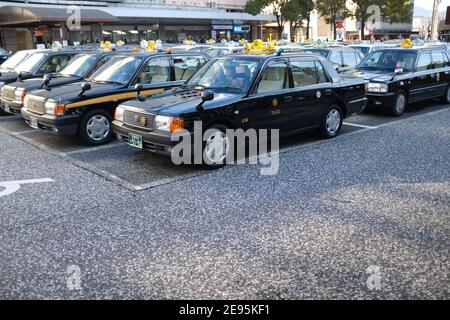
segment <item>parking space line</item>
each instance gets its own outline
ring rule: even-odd
[[[33,132],[40,133],[40,132],[34,129],[31,128],[26,130],[14,132],[10,132],[11,135],[21,135]]]
[[[90,152],[102,150],[116,147],[121,145],[123,144],[117,141],[116,142],[108,143],[110,144],[94,147],[87,147],[76,150],[69,151],[67,152],[63,152],[64,155],[72,155],[77,154]]]
[[[65,153],[57,151],[43,144],[37,142],[32,139],[22,135],[12,135],[11,132],[0,127],[0,131],[10,135],[31,145],[38,149],[55,156],[78,167],[104,178],[108,181],[115,183],[131,191],[141,191],[159,186],[189,179],[195,177],[217,173],[217,170],[207,172],[203,171],[175,177],[165,178],[142,184],[135,184],[89,164],[71,157],[69,155],[116,147],[122,144],[118,141],[109,145],[70,151]],[[361,127],[361,129],[338,136],[332,140],[318,140],[314,142],[292,146],[280,149],[279,153],[285,153],[304,148],[310,148],[322,144],[328,143],[351,136],[351,135],[374,130],[401,122],[412,120],[443,112],[450,112],[449,108],[442,109],[416,115],[385,123],[375,127],[344,122],[344,124]],[[235,165],[230,165],[219,170],[232,169]]]
[[[357,127],[369,129],[376,129],[379,127],[377,126],[371,126],[359,124],[351,123],[347,122],[343,122],[344,125],[352,126]]]

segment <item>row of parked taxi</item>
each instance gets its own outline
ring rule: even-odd
[[[113,51],[104,51],[81,48],[70,48],[54,50],[28,50],[18,52],[0,66],[1,111],[6,114],[21,114],[30,127],[56,134],[77,135],[88,145],[99,145],[107,143],[115,136],[134,147],[170,155],[176,143],[171,137],[175,133],[193,134],[195,121],[201,121],[203,130],[209,132],[202,143],[191,147],[194,153],[197,149],[207,155],[207,164],[218,167],[225,162],[230,142],[226,134],[226,129],[279,129],[281,136],[317,128],[325,138],[332,138],[339,133],[344,118],[360,113],[368,107],[383,110],[394,116],[402,115],[408,103],[431,98],[441,98],[446,103],[450,103],[450,57],[445,45],[415,46],[407,42],[399,46],[384,46],[373,49],[365,56],[355,48],[339,46],[277,50],[261,41],[237,50],[242,52],[228,52],[213,58],[202,50],[195,50],[191,47],[149,52],[124,47]]]

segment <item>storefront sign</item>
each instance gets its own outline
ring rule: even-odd
[[[217,30],[233,30],[233,25],[212,25],[212,29]]]

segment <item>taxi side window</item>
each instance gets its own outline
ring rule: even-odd
[[[170,81],[170,67],[169,58],[153,58],[148,61],[146,65],[139,75],[137,79],[137,83],[147,84],[151,84],[162,83]]]
[[[343,67],[352,67],[356,66],[357,63],[355,54],[352,52],[343,52]]]
[[[333,65],[336,69],[336,67],[341,67],[342,65],[341,53],[339,51],[335,51],[330,54],[329,60]]]
[[[425,52],[420,54],[417,64],[416,71],[421,72],[419,71],[424,71],[428,70],[432,68],[432,63],[431,56],[429,52]]]
[[[445,66],[446,64],[444,59],[444,55],[442,52],[434,51],[432,53],[432,61],[435,69],[436,68],[441,68]]]
[[[53,73],[58,72],[68,63],[71,58],[71,56],[67,55],[55,55],[51,57],[38,69],[37,73],[40,74]]]
[[[189,79],[205,62],[205,58],[201,56],[177,56],[173,58],[174,67],[175,75],[175,79],[176,81]]]
[[[318,81],[318,83],[325,83],[329,82],[328,76],[327,75],[322,65],[319,61],[315,61],[316,70]]]
[[[90,72],[90,74],[86,77],[88,77],[93,74],[93,73],[99,69],[108,61],[109,61],[112,56],[106,56],[98,60],[95,65]]]
[[[294,87],[301,87],[318,84],[317,83],[316,70],[316,66],[314,61],[310,61],[300,60],[291,59],[291,65],[294,83]]]
[[[257,93],[262,93],[279,90],[283,89],[288,88],[289,84],[288,75],[288,69],[287,62],[283,61],[284,62],[275,62],[269,63],[266,67],[264,71],[260,82],[258,86]]]

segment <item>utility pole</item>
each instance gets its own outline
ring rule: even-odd
[[[437,40],[438,38],[438,27],[439,23],[438,16],[438,7],[442,0],[434,0],[433,7],[432,15],[431,30],[431,40]]]

